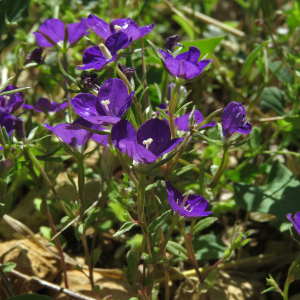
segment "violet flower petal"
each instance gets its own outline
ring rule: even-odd
[[[45,20],[43,24],[40,27],[37,33],[34,33],[36,37],[38,45],[42,47],[50,47],[54,46],[43,36],[47,36],[50,39],[55,43],[57,44],[61,41],[64,41],[65,33],[65,24],[59,19],[48,19],[50,20]]]
[[[58,137],[63,141],[68,144],[77,151],[82,152],[84,147],[87,142],[91,137],[94,134],[76,125],[79,124],[85,127],[89,127],[94,129],[98,129],[98,125],[92,125],[87,121],[82,118],[80,118],[71,124],[67,123],[59,124],[54,127],[51,126],[47,124],[44,125],[46,129],[50,130],[51,131]]]
[[[118,79],[107,79],[101,86],[99,90],[97,100],[96,107],[98,114],[106,116],[113,116],[121,118],[127,109],[131,106],[132,102],[132,96],[134,93],[128,95],[128,91],[126,85],[122,80]],[[100,102],[105,100],[109,100],[110,103],[105,106]],[[107,111],[106,107],[108,108],[109,112]]]
[[[170,58],[174,59],[172,55],[168,52],[161,49],[159,49],[159,51],[162,55],[164,58],[164,59],[169,58]]]
[[[59,104],[55,101],[52,102],[52,103],[46,98],[39,98],[35,105],[22,104],[24,105],[22,107],[26,109],[33,109],[38,112],[42,112],[46,111],[51,112],[56,112],[64,109],[68,106],[67,101],[65,101],[60,104]]]
[[[300,212],[297,212],[294,217],[294,219],[293,221],[292,215],[291,213],[286,215],[287,219],[291,222],[298,233],[300,236]]]
[[[243,134],[249,134],[251,132],[252,128],[252,124],[250,122],[246,122],[244,125],[240,125],[236,132]]]
[[[117,19],[111,22],[110,25],[110,29],[113,34],[117,33],[118,32],[122,32],[128,35],[128,37],[132,37],[132,40],[138,40],[136,39],[140,38],[140,32],[138,24],[129,18],[125,18],[127,19]],[[115,26],[119,26],[122,28],[116,31]]]
[[[197,64],[200,57],[201,53],[199,49],[193,46],[190,46],[189,49],[189,51],[184,52],[176,56],[176,59],[179,60],[185,60],[190,62],[194,64]]]
[[[9,137],[11,137],[14,129],[13,128],[13,123],[16,118],[16,117],[8,113],[4,112],[5,113],[0,113],[0,123],[1,127],[5,127],[6,130]]]
[[[178,126],[178,130],[188,131],[189,129],[189,117],[191,113],[190,111],[189,113],[175,119],[175,126]],[[200,111],[196,110],[194,112],[194,118],[197,124],[199,124],[203,122],[203,117]]]
[[[185,79],[189,79],[193,78],[197,76],[201,73],[196,65],[184,60],[179,60],[172,58],[166,58],[164,63],[167,69],[173,76]]]
[[[76,42],[81,38],[86,35],[90,33],[91,32],[87,32],[88,27],[87,26],[87,22],[85,18],[82,18],[80,22],[74,23],[67,25],[68,31],[68,38],[69,44],[72,44]]]
[[[8,95],[4,95],[0,96],[0,112],[5,112],[11,114],[14,112],[23,104],[24,100],[24,96],[23,92],[16,92],[18,93]],[[18,87],[12,85],[8,85],[6,88],[1,91],[1,93],[4,92],[11,91],[15,89],[18,89]]]
[[[153,22],[151,25],[146,25],[139,28],[140,32],[140,37],[142,37],[149,33],[150,32],[154,29],[155,25]]]
[[[171,185],[170,181],[166,181],[166,188],[168,195],[168,200],[172,209],[175,211],[178,211],[179,215],[184,217],[189,220],[201,217],[206,216],[212,213],[211,211],[206,211],[207,208],[209,204],[207,200],[202,196],[194,195],[189,195],[186,202],[183,208],[181,205],[184,198],[181,194],[176,188]]]
[[[111,35],[111,31],[108,23],[107,23],[98,17],[92,14],[90,14],[87,19],[87,26],[97,34],[105,40]]]
[[[118,32],[108,37],[105,42],[105,45],[112,55],[113,56],[120,50],[125,48],[129,46],[132,41],[132,40],[126,33],[122,32]]]
[[[214,121],[211,122],[199,127],[199,130],[210,127],[212,127],[216,126],[216,122]]]
[[[177,147],[178,144],[182,141],[183,141],[183,138],[175,138],[170,141],[169,142],[166,146],[166,148],[162,151],[164,152],[159,153],[158,157],[159,156],[161,156],[170,152]]]

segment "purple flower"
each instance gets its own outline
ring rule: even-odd
[[[127,67],[127,68],[123,65],[119,63],[118,62],[118,67],[121,71],[126,77],[129,82],[130,82],[130,81],[132,77],[136,72],[136,69],[133,67]],[[119,76],[118,77],[119,79]]]
[[[6,130],[9,137],[11,137],[14,129],[13,126],[14,121],[16,118],[16,117],[8,113],[1,113],[0,111],[0,123],[1,127],[5,127]]]
[[[101,85],[98,78],[96,73],[86,73],[84,72],[81,76],[81,77],[83,84],[84,89],[88,91],[89,90],[95,89],[99,90],[100,85]]]
[[[95,95],[88,93],[83,93],[79,94],[72,99],[71,103],[74,108],[75,112],[82,117],[90,122],[97,124],[114,124],[121,120],[121,118],[123,115],[132,104],[132,97],[135,92],[128,94],[127,88],[125,84],[122,80],[118,79],[107,79],[101,86],[98,93],[97,98]]]
[[[163,63],[168,73],[169,73],[173,76],[186,80],[189,82],[195,81],[200,78],[202,71],[214,60],[210,59],[203,59],[198,62],[201,53],[199,49],[195,47],[191,46],[188,51],[182,53],[178,55],[174,58],[170,53],[165,51],[161,49],[159,50],[162,55],[164,59]]]
[[[113,126],[111,133],[112,144],[124,154],[127,152],[136,161],[140,163],[151,164],[159,157],[173,150],[183,139],[181,138],[176,138],[171,140],[171,133],[168,125],[163,121],[156,118],[148,121],[141,125],[137,132],[135,130],[128,120],[122,120]]]
[[[42,47],[36,47],[34,50],[27,54],[25,59],[24,61],[24,65],[25,65],[32,61],[36,62],[38,64],[44,64],[45,56],[42,57],[44,50]]]
[[[236,132],[242,134],[248,134],[251,132],[252,128],[252,124],[249,122],[245,122],[245,116],[246,112],[244,106],[240,103],[235,102],[231,102],[225,108],[223,112],[222,119],[223,135],[223,139],[226,141],[232,134]]]
[[[189,113],[177,118],[175,118],[175,126],[178,127],[178,130],[187,131],[189,131],[189,117],[191,113],[190,111]],[[194,119],[196,124],[199,124],[203,122],[204,120],[204,119],[200,111],[196,110],[194,112]],[[216,124],[214,121],[199,127],[199,130],[209,127],[213,127],[217,125]]]
[[[46,129],[51,131],[59,138],[64,142],[68,144],[78,152],[83,153],[85,149],[85,146],[89,139],[92,138],[97,142],[105,142],[105,139],[107,139],[107,136],[101,136],[101,138],[98,138],[99,134],[94,134],[78,126],[78,124],[88,128],[102,130],[106,128],[100,126],[96,124],[93,124],[87,121],[82,118],[80,118],[71,124],[67,123],[59,124],[54,127],[47,124],[44,125]]]
[[[292,218],[292,214],[291,213],[286,215],[287,219],[291,222],[292,222],[292,223],[294,227],[297,231],[300,236],[300,212],[297,212],[294,217],[294,221]]]
[[[24,96],[23,92],[16,92],[18,93],[8,95],[4,95],[0,96],[0,114],[4,112],[11,114],[15,111],[23,104],[24,100]],[[11,91],[15,89],[18,89],[18,87],[12,85],[8,85],[5,89],[0,92],[1,95],[1,93]]]
[[[44,111],[51,112],[56,112],[64,109],[68,106],[67,101],[62,102],[64,103],[59,104],[55,101],[52,102],[52,103],[46,98],[39,98],[35,105],[22,104],[24,105],[22,107],[25,109],[33,109],[38,112],[46,112]]]
[[[171,36],[166,39],[166,48],[167,52],[168,50],[172,52],[172,53],[174,52],[174,48],[177,46],[182,45],[178,43],[178,42],[180,38],[181,37],[177,34],[172,36]]]
[[[209,205],[208,201],[202,196],[196,195],[187,195],[183,196],[176,188],[171,185],[170,181],[166,181],[166,188],[168,195],[168,201],[171,207],[174,211],[178,211],[179,215],[188,219],[193,219],[207,216],[213,212],[211,211],[205,211]]]
[[[110,36],[118,32],[122,32],[126,33],[130,37],[132,37],[132,40],[136,40],[152,31],[155,25],[153,24],[140,27],[135,22],[129,18],[123,19],[117,19],[113,21],[109,24],[104,21],[96,16],[92,14],[90,14],[87,19],[88,27],[105,40]]]
[[[83,70],[93,70],[93,69],[98,71],[111,62],[113,62],[117,59],[118,51],[125,48],[129,46],[132,41],[132,39],[127,36],[124,32],[119,32],[110,36],[106,39],[105,44],[101,44],[98,46],[91,47],[84,51],[83,58],[83,66],[77,68]]]
[[[38,31],[33,33],[35,35],[37,42],[40,47],[52,47],[57,45],[63,49],[64,42],[68,42],[67,47],[68,48],[72,46],[81,38],[91,32],[87,32],[88,27],[87,26],[87,22],[85,18],[81,18],[81,22],[76,23],[72,23],[66,26],[60,19],[53,19],[45,20],[40,27]],[[67,41],[64,39],[67,38]]]

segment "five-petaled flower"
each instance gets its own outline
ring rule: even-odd
[[[231,102],[225,108],[223,112],[222,118],[223,140],[227,141],[232,134],[236,132],[242,134],[248,134],[251,132],[252,128],[252,124],[249,122],[245,122],[245,116],[246,112],[244,106],[240,103],[235,102]]]
[[[300,212],[298,212],[294,215],[294,219],[293,221],[292,215],[291,213],[286,215],[287,219],[291,222],[298,233],[300,236]]]
[[[128,120],[122,120],[114,125],[111,131],[111,137],[113,145],[123,153],[127,153],[136,161],[140,163],[151,164],[159,157],[173,150],[183,139],[181,138],[175,138],[171,140],[171,135],[169,127],[165,122],[156,118],[149,120],[140,126],[137,132],[135,130]]]
[[[75,150],[81,153],[83,153],[85,149],[85,146],[89,139],[91,139],[97,142],[102,144],[107,145],[107,135],[101,135],[95,134],[87,130],[86,130],[79,126],[80,125],[91,129],[104,130],[105,128],[96,124],[93,124],[87,121],[82,118],[80,118],[70,124],[66,123],[59,124],[54,127],[47,124],[44,125],[46,129],[51,131],[59,138],[64,142],[68,144]]]
[[[84,51],[83,56],[83,66],[79,66],[78,69],[83,70],[95,70],[99,71],[107,65],[117,60],[119,51],[129,46],[132,41],[132,39],[128,37],[127,33],[121,32],[117,32],[107,38],[104,44],[101,43],[99,46],[94,46]]]
[[[118,79],[107,79],[101,86],[98,93],[97,97],[90,93],[83,93],[79,94],[72,99],[71,103],[76,113],[88,121],[97,124],[114,124],[121,120],[121,118],[123,115],[132,104],[132,97],[135,92],[128,94],[127,88],[125,84],[122,80]]]
[[[32,109],[36,111],[37,112],[57,112],[61,110],[63,110],[68,106],[67,101],[65,101],[60,104],[55,101],[51,102],[46,98],[39,98],[37,102],[33,105],[29,105],[25,103],[22,107],[25,109],[29,109],[30,110]]]
[[[167,72],[173,76],[179,78],[183,79],[188,82],[192,82],[198,80],[200,76],[203,71],[209,64],[214,61],[211,59],[203,59],[198,62],[200,57],[201,53],[199,49],[193,46],[191,46],[188,51],[182,53],[174,57],[168,52],[161,49],[158,51],[162,54],[163,58],[163,64]]]
[[[166,181],[166,188],[168,195],[168,201],[171,207],[174,211],[178,211],[179,215],[189,220],[207,216],[213,212],[211,211],[206,211],[209,205],[208,201],[202,196],[198,195],[194,195],[188,194],[184,196],[176,188],[171,185],[170,181]]]
[[[140,27],[139,28],[138,24],[129,18],[123,19],[117,19],[113,21],[109,24],[103,20],[96,16],[92,14],[90,14],[87,19],[88,27],[105,40],[110,36],[116,33],[121,32],[126,33],[130,37],[132,37],[132,40],[136,40],[152,31],[155,25],[153,24]]]
[[[0,96],[0,123],[1,127],[5,127],[7,132],[9,136],[11,136],[13,131],[13,121],[15,120],[15,116],[11,115],[23,104],[24,100],[24,96],[23,92],[16,92],[18,93],[8,95],[4,95]],[[8,85],[4,90],[0,91],[0,93],[11,91],[19,88],[16,88],[18,87],[12,85]]]
[[[41,47],[52,47],[57,45],[61,48],[65,48],[64,43],[66,43],[66,48],[72,47],[79,39],[86,35],[90,33],[86,30],[88,29],[86,19],[82,18],[80,22],[68,24],[67,26],[59,19],[49,19],[44,21],[40,27],[38,31],[33,33],[35,35],[37,43]]]

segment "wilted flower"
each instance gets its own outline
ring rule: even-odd
[[[33,109],[38,112],[46,112],[44,111],[51,112],[57,112],[66,108],[68,104],[67,105],[67,101],[65,101],[60,104],[55,101],[51,102],[46,98],[39,98],[35,105],[22,104],[24,105],[22,107],[25,109]]]
[[[163,63],[165,67],[167,72],[171,74],[172,76],[180,78],[190,82],[196,81],[200,76],[202,72],[209,64],[214,61],[211,59],[203,59],[198,62],[201,53],[199,49],[193,46],[191,46],[188,51],[182,53],[178,55],[174,58],[171,54],[161,49],[159,50],[162,55],[164,59]]]
[[[97,142],[101,143],[102,142],[106,143],[107,136],[102,136],[95,134],[80,127],[79,125],[86,127],[86,128],[102,130],[106,128],[100,126],[96,124],[93,124],[87,121],[82,118],[80,118],[71,124],[67,123],[59,124],[53,127],[45,123],[45,128],[51,131],[59,138],[64,142],[70,145],[72,148],[81,153],[83,153],[85,149],[85,146],[89,139],[91,138]]]
[[[26,137],[25,134],[24,122],[22,118],[16,118],[13,122],[13,129],[15,130],[18,137],[23,140]]]
[[[44,49],[41,47],[36,47],[34,50],[27,54],[25,59],[24,61],[24,65],[25,65],[32,61],[36,62],[38,64],[43,64],[45,59],[45,55],[43,58],[42,56]]]
[[[155,25],[153,24],[140,27],[139,28],[138,24],[129,18],[123,19],[117,19],[113,21],[109,24],[104,21],[98,17],[92,14],[90,14],[87,19],[88,27],[105,40],[110,36],[118,32],[122,32],[126,33],[130,37],[132,37],[132,40],[136,40],[152,31]]]
[[[107,124],[114,124],[121,120],[121,118],[123,115],[132,104],[132,97],[135,92],[128,94],[127,88],[125,84],[122,80],[118,79],[107,79],[101,86],[98,93],[97,98],[95,95],[88,93],[83,93],[79,94],[72,99],[71,103],[76,113],[85,119],[93,123],[98,124],[106,123]]]
[[[189,119],[191,112],[189,112],[189,113],[177,118],[175,118],[175,125],[178,129],[179,130],[185,131],[189,131]],[[204,120],[204,119],[200,111],[196,110],[194,112],[194,120],[196,124],[199,124],[203,122]],[[199,127],[200,130],[205,128],[210,127],[216,126],[216,124],[214,121]]]
[[[127,152],[129,156],[132,156],[134,160],[140,163],[150,164],[156,160],[159,157],[173,150],[183,139],[181,138],[176,138],[171,140],[171,133],[168,125],[163,121],[156,118],[148,121],[141,125],[137,132],[135,130],[128,120],[122,120],[113,126],[111,133],[111,139],[115,147],[125,154]]]
[[[286,215],[287,219],[292,223],[294,227],[297,231],[300,236],[300,212],[297,212],[294,216],[294,220],[292,219],[292,215],[291,213]]]
[[[178,42],[180,38],[181,37],[177,34],[172,36],[171,36],[166,39],[166,48],[167,52],[168,50],[172,52],[172,53],[174,52],[174,48],[177,46],[182,45],[178,43]]]
[[[222,117],[223,137],[225,141],[235,132],[243,134],[248,134],[251,132],[252,128],[252,124],[249,122],[245,122],[245,116],[246,112],[244,106],[240,103],[234,102],[230,102],[224,109]]]
[[[134,67],[127,67],[127,68],[123,65],[119,63],[118,66],[118,67],[121,71],[126,77],[129,82],[130,82],[130,81],[132,77],[136,72],[136,71]]]
[[[168,201],[171,207],[174,211],[178,211],[179,215],[188,219],[193,219],[207,216],[213,212],[211,211],[205,211],[209,205],[208,201],[202,196],[188,194],[184,196],[176,188],[171,185],[170,181],[166,181],[166,188],[168,195]]]
[[[129,46],[133,39],[127,37],[129,36],[123,32],[119,32],[110,36],[106,39],[105,43],[98,46],[91,47],[84,51],[83,56],[83,66],[78,67],[78,69],[83,70],[93,70],[93,69],[98,71],[111,62],[113,62],[117,59],[118,51],[125,48]]]
[[[83,82],[84,89],[87,90],[95,89],[99,90],[100,86],[100,83],[98,77],[96,73],[83,73],[81,76],[81,78]]]
[[[37,42],[40,47],[52,47],[57,45],[62,48],[64,47],[64,43],[67,43],[66,47],[68,48],[76,43],[79,39],[88,34],[87,29],[88,29],[86,19],[82,17],[81,22],[76,23],[72,23],[66,26],[60,19],[51,19],[45,20],[43,24],[40,27],[38,31],[33,33],[35,35]]]

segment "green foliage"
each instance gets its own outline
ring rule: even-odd
[[[300,211],[300,204],[298,200],[298,196],[300,192],[300,186],[299,182],[288,169],[277,160],[272,165],[270,172],[265,184],[261,186],[254,185],[235,182],[234,185],[235,198],[239,206],[249,211],[255,211],[268,213],[285,219],[287,213],[295,213]]]

